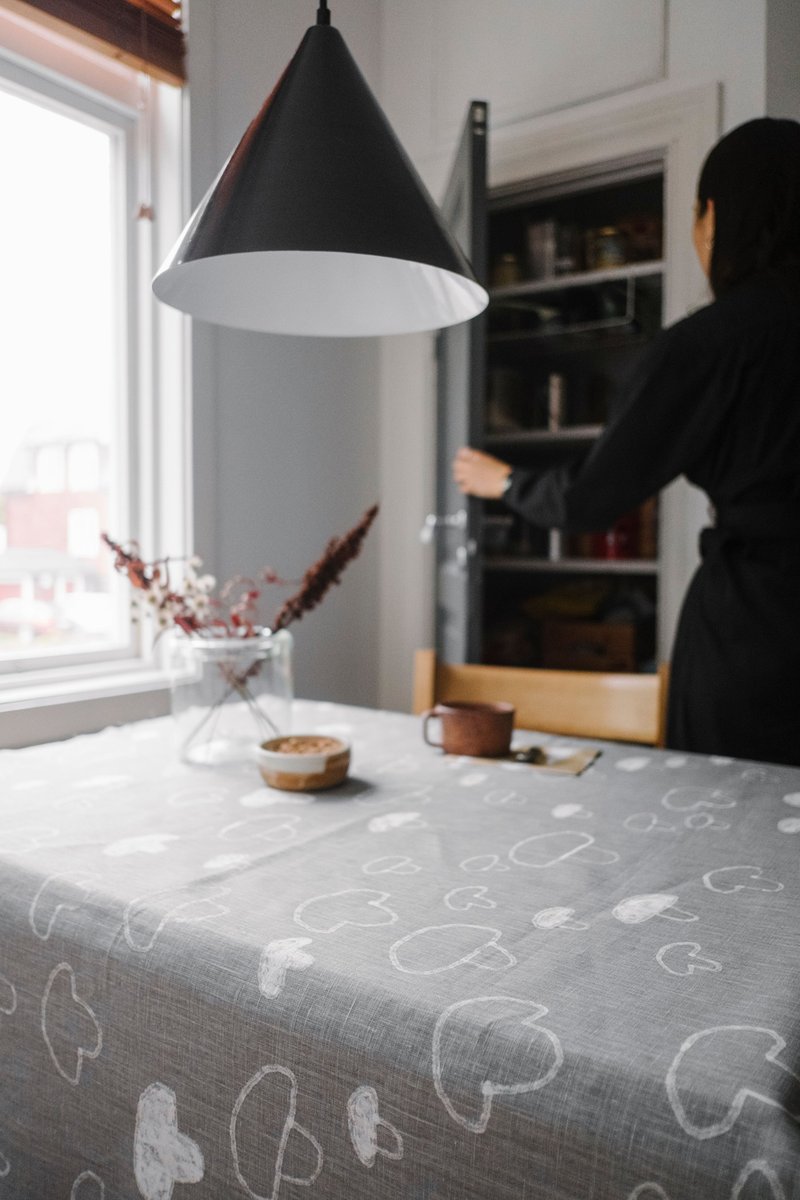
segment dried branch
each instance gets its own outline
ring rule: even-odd
[[[355,526],[341,537],[331,539],[321,557],[305,574],[298,591],[284,602],[271,627],[274,632],[286,627],[316,607],[322,600],[331,587],[338,584],[346,566],[359,555],[365,538],[378,512],[378,504],[369,508]]]
[[[202,629],[202,596],[197,598],[177,592],[171,588],[169,573],[169,560],[166,558],[149,563],[140,557],[138,543],[133,541],[124,546],[111,539],[107,533],[103,532],[100,539],[114,552],[114,569],[127,577],[136,592],[146,593],[161,632],[174,622],[187,634],[195,633]]]
[[[174,623],[185,633],[213,637],[257,637],[263,630],[257,622],[257,608],[263,589],[256,580],[237,575],[225,584],[218,599],[210,594],[215,582],[211,575],[197,576],[197,569],[203,562],[195,556],[187,561],[181,583],[173,587],[170,579],[169,558],[147,562],[141,556],[136,541],[120,544],[103,532],[102,539],[113,553],[115,570],[127,577],[133,588],[133,620],[146,613],[162,632]],[[331,587],[338,583],[347,564],[357,557],[378,509],[377,504],[366,512],[358,523],[342,537],[331,540],[322,556],[306,573],[299,585],[299,590],[281,606],[272,629],[276,631],[299,619],[318,605]],[[258,576],[262,585],[297,586],[297,581],[283,580],[271,567],[265,567]]]

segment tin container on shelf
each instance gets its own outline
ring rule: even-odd
[[[580,270],[582,266],[581,243],[581,236],[579,228],[575,225],[570,223],[561,223],[556,226],[556,253],[554,267],[556,276],[571,274]]]
[[[625,239],[621,230],[615,226],[605,226],[589,231],[587,235],[587,267],[591,270],[598,270],[611,268],[623,265],[627,260]]]
[[[523,277],[522,267],[517,254],[508,252],[500,255],[494,262],[491,275],[491,285],[495,287],[501,287],[513,285],[520,282]]]
[[[557,245],[557,222],[551,219],[530,223],[527,228],[527,267],[531,279],[536,280],[555,277],[556,271]]]
[[[548,376],[548,414],[547,427],[550,432],[560,431],[565,423],[565,380],[562,374],[554,372]]]

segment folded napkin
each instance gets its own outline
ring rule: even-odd
[[[553,774],[572,775],[580,775],[599,757],[601,750],[594,748],[583,748],[566,757],[560,757],[548,756],[544,750],[545,762],[532,762],[531,766],[540,771]]]
[[[548,754],[546,748],[534,747],[512,749],[509,755],[499,758],[470,757],[470,761],[491,764],[502,762],[512,762],[529,766],[536,771],[552,774],[579,776],[602,754],[600,749],[588,747],[578,749],[568,756]],[[519,756],[526,753],[531,757],[525,758]]]

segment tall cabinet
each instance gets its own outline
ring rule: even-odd
[[[665,155],[657,150],[643,150],[544,175],[532,174],[496,187],[486,186],[486,104],[473,102],[445,203],[445,212],[490,293],[489,310],[468,326],[441,332],[437,347],[438,384],[437,515],[429,517],[427,533],[437,539],[437,651],[447,659],[523,666],[630,671],[654,670],[657,657],[661,569],[659,501],[657,495],[608,529],[585,535],[534,529],[499,502],[468,501],[455,490],[449,475],[452,453],[466,442],[515,465],[541,469],[589,452],[624,394],[624,380],[664,321]]]
[[[488,311],[467,326],[442,332],[437,338],[437,509],[425,520],[424,538],[436,542],[435,639],[438,652],[448,660],[646,670],[668,657],[683,595],[697,564],[697,532],[707,520],[707,500],[684,481],[674,482],[636,513],[626,514],[613,530],[577,537],[531,529],[501,504],[464,499],[452,482],[450,462],[456,446],[470,443],[517,465],[543,466],[590,450],[624,392],[624,379],[661,325],[673,322],[709,299],[692,244],[692,203],[702,161],[720,133],[720,85],[663,82],[491,130],[485,103],[472,103],[446,199],[445,214],[492,296]]]

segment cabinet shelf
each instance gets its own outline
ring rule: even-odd
[[[487,335],[488,347],[501,347],[504,361],[513,350],[527,357],[529,352],[548,357],[585,352],[634,350],[649,344],[651,338],[631,322],[621,326],[599,329],[594,326],[590,328],[560,328],[547,331],[522,330],[494,333]]]
[[[493,333],[489,334],[487,340],[490,345],[510,345],[522,343],[549,343],[551,350],[573,350],[583,348],[576,345],[574,338],[581,337],[585,339],[594,338],[590,344],[594,349],[599,344],[604,344],[601,339],[616,337],[621,345],[625,343],[634,345],[633,338],[640,338],[640,330],[636,328],[634,318],[620,317],[602,321],[585,322],[568,327],[560,326],[551,329],[521,330]],[[628,330],[627,334],[622,332]]]
[[[483,439],[486,446],[521,446],[568,442],[594,441],[603,433],[604,425],[584,425],[566,426],[556,430],[537,429],[487,433]]]
[[[591,559],[569,558],[556,559],[529,557],[503,556],[486,556],[483,565],[485,571],[494,571],[528,573],[602,574],[643,575],[656,575],[660,569],[657,560],[643,559]]]
[[[530,280],[504,286],[491,288],[489,294],[492,302],[554,292],[571,288],[589,286],[634,278],[640,278],[662,274],[665,268],[664,260],[654,260],[646,262],[633,263],[611,268],[577,272],[536,280]]]

